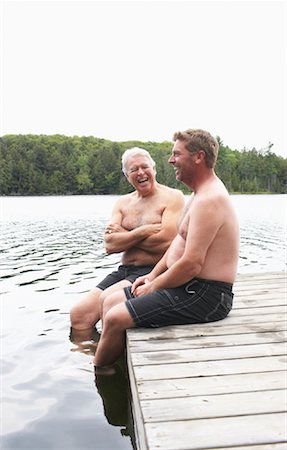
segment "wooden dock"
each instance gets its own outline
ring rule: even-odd
[[[138,450],[189,450],[193,449],[264,450],[281,450],[286,449],[286,361],[286,275],[282,272],[238,276],[234,289],[235,296],[233,309],[226,319],[208,324],[202,324],[183,326],[171,326],[158,329],[135,329],[127,331],[127,356],[132,396],[136,438]]]

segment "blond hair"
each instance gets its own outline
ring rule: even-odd
[[[212,168],[214,167],[218,156],[219,144],[217,140],[208,132],[204,130],[198,129],[187,129],[189,130],[175,132],[173,136],[173,141],[179,140],[184,142],[187,149],[190,153],[195,153],[200,151],[204,151],[205,155],[205,159],[207,167]]]

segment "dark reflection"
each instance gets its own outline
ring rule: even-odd
[[[123,355],[115,364],[103,370],[95,368],[95,384],[103,402],[103,406],[105,415],[109,424],[116,426],[121,427],[121,435],[130,437],[133,449],[136,449],[131,407],[129,382],[125,358]]]
[[[122,355],[113,365],[103,368],[95,368],[94,372],[95,376],[95,385],[101,398],[102,398],[104,413],[108,423],[113,426],[121,427],[120,431],[122,436],[130,437],[132,449],[136,450],[131,403],[131,397],[128,373],[126,362],[126,356]],[[70,327],[70,341],[76,346],[70,351],[78,351],[90,355],[94,355],[96,350],[97,345],[100,338],[100,333],[94,327],[83,331],[76,330]]]

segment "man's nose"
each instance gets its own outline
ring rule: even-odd
[[[168,160],[168,164],[169,163],[173,164],[174,162],[174,157],[175,156],[171,155]]]

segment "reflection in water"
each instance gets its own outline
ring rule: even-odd
[[[132,446],[135,448],[135,443],[132,418],[130,396],[128,376],[125,359],[123,355],[116,363],[109,367],[106,371],[102,371],[95,368],[95,384],[103,402],[104,412],[107,419],[108,423],[114,426],[121,427],[121,434],[125,436],[130,436]]]
[[[131,444],[136,449],[134,436],[130,397],[129,382],[125,354],[111,366],[104,368],[94,368],[95,380],[95,386],[102,399],[104,412],[106,418],[109,424],[117,427],[121,427],[121,434],[124,436],[130,436]],[[70,341],[77,346],[70,350],[76,351],[93,356],[96,350],[97,344],[101,336],[96,329],[80,331],[76,330],[71,327],[70,332]]]

